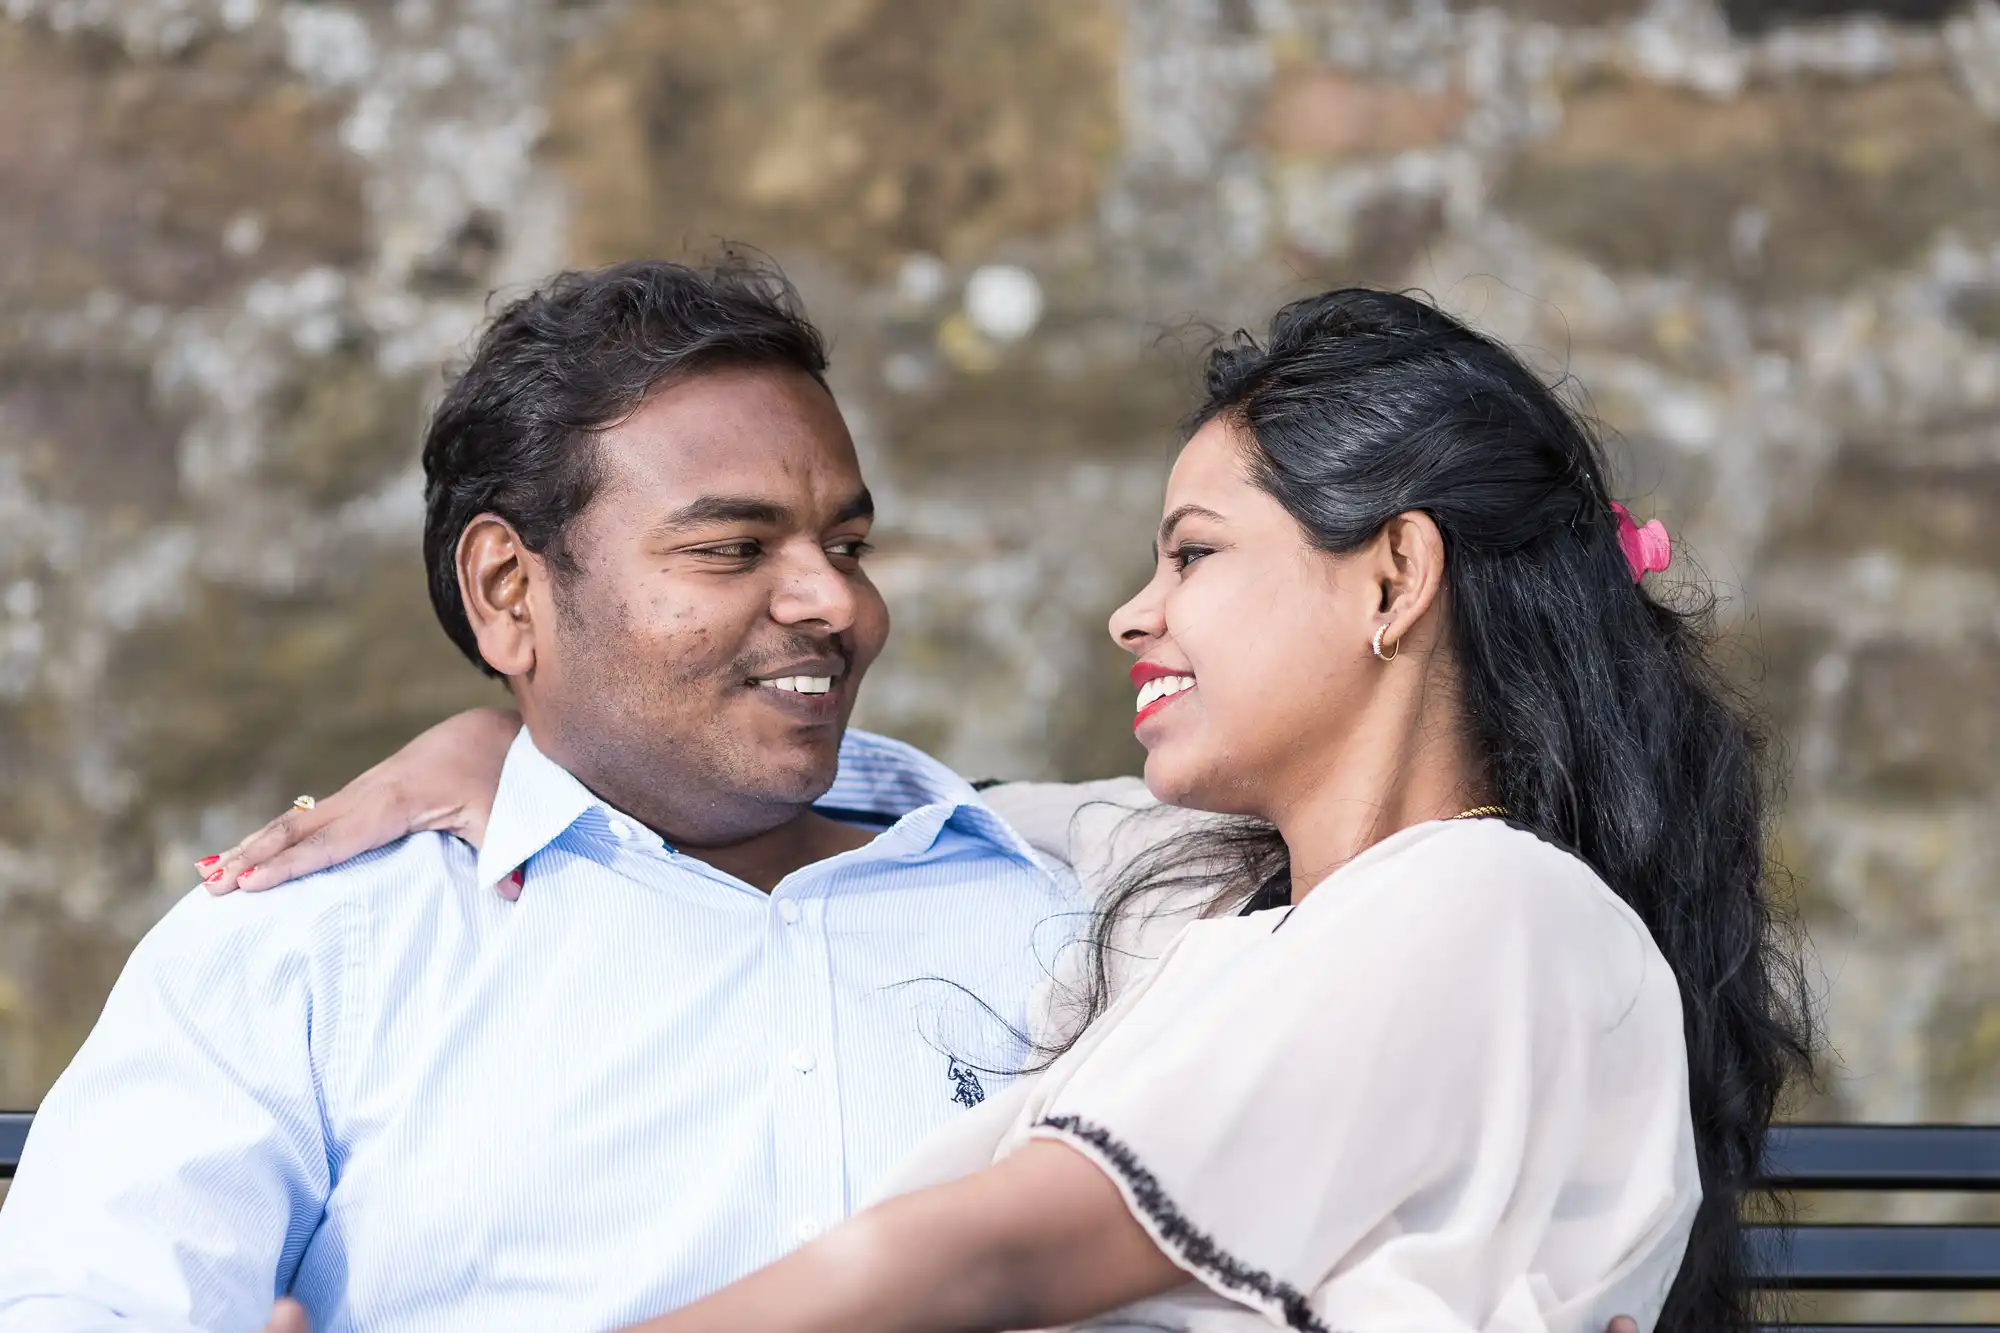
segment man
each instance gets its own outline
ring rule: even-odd
[[[0,1330],[255,1330],[279,1293],[295,1292],[318,1328],[607,1329],[676,1307],[775,1257],[847,1214],[918,1139],[984,1096],[981,1072],[1019,1065],[1026,996],[1077,921],[1078,897],[957,777],[913,749],[844,727],[889,620],[862,567],[873,508],[848,433],[823,381],[823,344],[777,279],[641,262],[559,280],[501,313],[436,413],[425,444],[430,591],[446,631],[482,669],[506,679],[528,724],[509,756],[483,848],[422,834],[279,895],[188,896],[140,943],[87,1043],[45,1101],[0,1225]],[[509,903],[492,888],[524,864],[535,891]]]

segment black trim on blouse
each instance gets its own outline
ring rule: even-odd
[[[1036,1127],[1054,1130],[1090,1146],[1125,1182],[1135,1206],[1151,1220],[1159,1236],[1189,1266],[1210,1273],[1227,1289],[1246,1291],[1281,1309],[1287,1327],[1307,1333],[1332,1333],[1311,1311],[1304,1293],[1264,1271],[1251,1268],[1221,1248],[1212,1237],[1194,1227],[1167,1196],[1156,1177],[1143,1167],[1134,1153],[1107,1130],[1071,1115],[1041,1119]]]

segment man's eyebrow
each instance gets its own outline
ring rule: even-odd
[[[663,533],[714,525],[736,523],[777,527],[786,525],[795,517],[789,507],[753,497],[709,495],[701,497],[662,519],[655,527]],[[875,505],[871,494],[865,487],[841,507],[834,517],[835,525],[875,516]]]
[[[776,526],[784,524],[791,516],[791,511],[782,505],[750,497],[703,496],[662,519],[656,526],[659,531],[671,531],[727,523],[746,523]]]
[[[1164,546],[1177,526],[1183,519],[1194,516],[1205,517],[1219,522],[1226,521],[1221,514],[1205,507],[1193,504],[1184,504],[1173,511],[1164,519],[1159,529],[1157,540],[1158,546]]]
[[[835,525],[861,519],[873,519],[875,515],[875,503],[868,489],[864,486],[856,496],[843,505],[835,516]]]

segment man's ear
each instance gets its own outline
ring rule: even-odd
[[[546,562],[527,549],[509,522],[489,512],[473,518],[462,531],[456,551],[456,564],[461,596],[483,659],[495,670],[510,678],[530,675],[536,666],[537,632],[530,595],[533,581],[547,577]]]

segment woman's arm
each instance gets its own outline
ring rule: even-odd
[[[1164,1255],[1130,1213],[1113,1182],[1088,1158],[1062,1143],[1037,1140],[990,1168],[953,1182],[901,1196],[864,1211],[823,1238],[696,1303],[637,1326],[629,1333],[989,1333],[1071,1323],[1177,1287],[1191,1279]]]
[[[523,723],[517,712],[483,708],[460,713],[426,730],[392,755],[310,809],[290,809],[233,848],[197,863],[209,892],[220,895],[238,889],[261,891],[335,864],[418,831],[447,831],[477,846],[482,841],[506,755]],[[518,883],[501,886],[503,892],[518,891]]]

